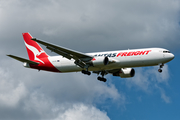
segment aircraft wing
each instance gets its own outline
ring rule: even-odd
[[[26,59],[12,55],[6,55],[21,62],[24,62],[32,64],[37,65],[40,63],[36,62]]]
[[[41,40],[35,39],[37,38],[32,38],[32,40],[37,42],[45,46],[46,46],[46,48],[64,57],[68,59],[72,59],[73,58],[75,60],[79,60],[79,59],[85,62],[89,61],[93,59],[93,57],[77,51],[73,50],[60,46],[55,45]]]

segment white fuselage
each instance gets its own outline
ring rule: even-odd
[[[100,81],[106,82],[106,78],[104,78],[105,75],[110,74],[123,78],[127,78],[132,77],[135,75],[135,70],[131,67],[135,67],[152,66],[159,65],[160,68],[158,70],[161,74],[164,63],[171,61],[174,57],[174,55],[167,50],[166,49],[158,48],[152,48],[124,50],[110,51],[103,52],[85,53],[73,50],[60,46],[44,41],[34,38],[29,34],[31,33],[22,33],[27,51],[29,58],[30,59],[27,59],[13,55],[6,55],[8,56],[19,61],[24,63],[24,67],[35,69],[39,70],[38,71],[42,70],[59,73],[60,72],[64,73],[69,72],[77,72],[81,71],[82,73],[87,75],[91,75],[90,71],[99,75],[101,75],[96,78]],[[61,56],[50,56],[43,50],[39,44],[46,46],[46,48],[60,55]]]
[[[87,53],[87,55],[95,56],[94,57],[95,59],[99,57],[108,57],[110,61],[115,61],[110,64],[101,66],[91,66],[87,69],[90,71],[97,71],[108,70],[124,68],[138,67],[149,66],[153,66],[157,65],[171,61],[174,57],[174,55],[167,50],[166,49],[158,48],[148,48],[144,49],[133,49],[129,50],[111,51],[103,52]],[[53,57],[48,57],[49,60],[59,71],[64,72],[77,72],[82,70],[82,68],[75,64],[73,59],[70,60],[65,58],[61,56],[55,56]]]

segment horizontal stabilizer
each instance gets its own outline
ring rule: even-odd
[[[40,63],[36,62],[26,59],[12,55],[6,55],[21,62],[25,62],[31,64],[38,65]]]

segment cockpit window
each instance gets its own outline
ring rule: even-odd
[[[163,53],[170,53],[170,51],[163,51]]]

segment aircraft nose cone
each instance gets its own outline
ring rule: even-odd
[[[166,53],[165,55],[164,53],[164,59],[165,57],[164,61],[165,59],[167,63],[168,62],[174,59],[175,56],[171,53]]]
[[[173,60],[175,56],[171,53],[168,55],[167,54],[167,58],[170,60]]]

